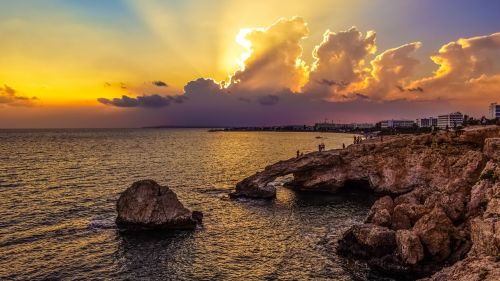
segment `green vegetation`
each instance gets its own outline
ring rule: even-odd
[[[483,280],[487,278],[485,277],[487,277],[489,273],[488,269],[484,268],[481,268],[479,272],[479,276],[480,280]]]
[[[481,175],[480,178],[482,180],[489,180],[493,182],[494,184],[498,179],[498,175],[495,174],[495,170],[494,169],[490,169]]]

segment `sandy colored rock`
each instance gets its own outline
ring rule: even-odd
[[[500,138],[489,138],[485,140],[485,142],[483,150],[484,154],[488,156],[490,158],[497,161],[500,161]]]
[[[387,227],[391,225],[392,219],[392,215],[394,207],[394,202],[390,196],[384,196],[376,201],[369,212],[366,221],[368,223],[372,223],[381,226],[385,226]]]
[[[417,234],[409,230],[397,230],[396,233],[396,241],[399,255],[400,255],[404,262],[409,264],[414,265],[421,261],[424,257],[424,249]]]
[[[467,127],[462,131],[441,132],[416,136],[409,135],[385,137],[383,143],[377,139],[350,146],[345,149],[311,153],[302,157],[278,162],[236,184],[235,195],[256,198],[275,198],[275,187],[269,185],[275,178],[292,174],[294,179],[287,185],[296,190],[337,192],[342,189],[363,187],[387,196],[378,199],[369,212],[365,224],[352,226],[338,242],[338,251],[343,257],[363,261],[376,270],[401,276],[428,276],[442,269],[443,276],[466,276],[477,277],[481,264],[491,269],[491,258],[498,250],[498,223],[500,208],[500,172],[499,153],[500,126]],[[453,264],[461,264],[452,271],[444,272]],[[469,264],[474,272],[459,272],[468,269]],[[434,280],[456,280],[439,278]],[[495,276],[494,271],[490,270],[491,276]]]
[[[339,245],[339,250],[346,253],[354,253],[357,255],[368,257],[382,257],[393,252],[396,247],[395,232],[385,227],[371,224],[360,224],[352,227],[349,231],[345,233],[341,243]]]
[[[422,243],[430,254],[431,256],[436,257],[439,262],[447,258],[451,252],[450,246],[451,242],[451,235],[455,232],[454,227],[451,221],[443,210],[439,208],[434,208],[432,212],[424,216],[416,222],[413,230],[419,237]]]
[[[481,257],[469,257],[456,263],[452,266],[445,268],[439,272],[428,278],[421,280],[424,281],[473,281],[496,281],[500,280],[500,268],[499,263],[495,257],[487,256]]]

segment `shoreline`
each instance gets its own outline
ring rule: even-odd
[[[338,242],[337,252],[349,260],[360,261],[377,271],[393,277],[414,279],[421,278],[428,280],[497,280],[500,276],[500,242],[500,173],[500,126],[469,127],[463,130],[418,135],[384,136],[383,142],[376,139],[350,145],[346,148],[311,153],[275,163],[238,183],[231,197],[236,198],[243,197],[259,199],[273,199],[276,195],[276,187],[270,184],[275,178],[293,174],[293,180],[286,186],[299,191],[338,193],[357,185],[366,187],[374,193],[383,196],[373,204],[364,223],[352,226]]]

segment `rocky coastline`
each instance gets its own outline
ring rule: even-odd
[[[352,226],[338,242],[337,250],[344,258],[365,262],[373,269],[400,279],[453,280],[500,280],[500,126],[484,126],[463,130],[420,135],[407,135],[395,137],[381,141],[377,139],[350,146],[345,149],[311,153],[300,157],[278,162],[238,183],[231,197],[235,198],[242,197],[271,199],[276,197],[276,189],[272,182],[278,177],[293,174],[293,180],[287,184],[290,188],[300,191],[338,192],[347,188],[365,187],[382,196],[373,205],[364,223]]]

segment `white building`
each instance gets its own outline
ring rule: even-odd
[[[416,119],[416,123],[418,127],[423,128],[427,128],[435,126],[439,125],[438,124],[438,118],[432,117],[428,117],[430,118],[422,118]]]
[[[500,104],[496,103],[491,103],[489,107],[489,119],[493,119],[500,118]]]
[[[463,125],[464,120],[464,116],[459,112],[455,112],[450,114],[442,115],[438,116],[438,127],[442,129],[451,128],[455,128]]]
[[[382,121],[381,122],[381,128],[410,128],[414,126],[415,122],[411,120],[384,120]]]

